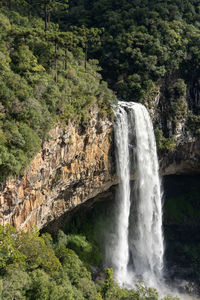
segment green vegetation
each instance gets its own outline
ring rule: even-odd
[[[102,81],[99,71],[119,97],[128,101],[132,100],[141,102],[151,107],[151,101],[161,90],[161,96],[158,108],[158,112],[164,121],[161,129],[162,133],[157,132],[159,150],[171,150],[174,146],[173,133],[169,135],[167,121],[171,121],[171,127],[175,130],[177,124],[187,117],[187,129],[194,135],[199,137],[199,110],[191,106],[189,114],[186,99],[186,90],[199,90],[200,57],[199,44],[200,35],[199,2],[186,0],[166,1],[154,0],[146,1],[112,0],[108,1],[102,0],[95,1],[87,0],[68,1],[64,0],[11,0],[7,1],[3,0],[0,4],[0,153],[0,181],[4,180],[10,175],[22,175],[24,169],[39,150],[46,134],[55,122],[72,122],[87,124],[90,119],[89,106],[98,105],[100,110],[100,116],[111,115],[111,105],[116,99],[114,95],[108,88],[106,82]]]
[[[192,268],[195,276],[198,280],[199,282],[200,278],[200,255],[199,257],[200,249],[200,244],[195,244],[197,245],[185,245],[185,247],[183,247],[183,251],[182,255],[184,255],[184,258],[188,260],[190,263],[190,265]]]
[[[66,124],[70,121],[76,124],[89,124],[91,107],[98,106],[100,117],[111,116],[111,104],[117,100],[114,93],[109,90],[106,82],[101,79],[100,70],[103,77],[116,92],[119,97],[127,101],[132,100],[150,104],[160,89],[161,95],[158,111],[165,119],[174,125],[188,117],[187,128],[196,136],[200,137],[198,109],[191,107],[189,114],[186,99],[186,90],[195,88],[199,92],[200,56],[199,44],[200,36],[200,1],[182,0],[168,1],[152,0],[146,1],[112,0],[80,0],[72,1],[60,0],[2,0],[0,4],[0,182],[4,181],[10,175],[21,176],[24,169],[39,150],[50,128],[57,122]],[[112,269],[102,270],[103,251],[99,250],[101,230],[105,230],[106,222],[99,219],[94,229],[88,221],[80,231],[76,223],[73,230],[67,234],[60,232],[54,241],[48,233],[40,236],[37,230],[29,233],[18,232],[12,227],[0,227],[0,300],[20,299],[119,300],[158,300],[158,292],[154,289],[145,287],[140,282],[134,290],[121,289],[114,281]],[[171,197],[167,204],[167,212],[165,217],[169,225],[199,220],[199,213],[183,197],[179,197],[176,202]],[[159,129],[155,130],[159,150],[173,150],[175,146],[175,139]],[[195,272],[200,273],[199,246],[184,248],[185,255],[191,256]],[[92,267],[99,267],[100,279],[92,281]],[[168,295],[165,300],[173,299]]]
[[[113,193],[108,195],[110,196],[105,196],[105,199],[93,204],[89,210],[87,207],[82,207],[72,214],[69,223],[66,218],[66,223],[64,226],[63,230],[70,238],[70,246],[76,253],[81,254],[81,259],[86,262],[85,258],[89,254],[88,260],[89,264],[101,267],[103,260],[105,256],[105,233],[109,234],[110,230],[114,233],[116,224],[115,219],[112,213],[114,209],[115,202],[111,201]],[[82,243],[84,246],[86,239],[89,244],[83,248]],[[79,250],[76,248],[79,247]]]
[[[168,78],[177,78],[183,81],[177,90],[184,91],[184,86],[183,82],[191,83],[198,78],[200,53],[198,45],[200,34],[200,21],[199,17],[200,7],[199,1],[184,0],[182,1],[177,0],[175,1],[170,0],[164,1],[157,0],[143,1],[113,0],[109,1],[101,0],[96,1],[84,0],[78,0],[76,1],[69,1],[69,12],[68,16],[65,20],[61,19],[60,26],[63,28],[70,25],[85,25],[90,28],[94,26],[99,28],[104,27],[105,29],[102,38],[102,44],[94,49],[90,49],[90,55],[95,56],[98,58],[103,69],[102,73],[105,79],[109,81],[111,85],[122,99],[142,101],[149,92]]]
[[[165,220],[166,224],[170,225],[176,224],[181,225],[179,224],[186,225],[196,225],[198,222],[200,218],[200,212],[199,208],[195,206],[197,199],[199,199],[199,195],[198,193],[194,193],[192,194],[188,194],[175,197],[174,197],[167,199],[167,202],[165,206],[166,211],[165,216]]]
[[[155,136],[156,140],[157,146],[158,151],[162,151],[161,152],[168,150],[166,151],[173,151],[175,149],[176,145],[174,137],[170,138],[165,138],[163,135],[163,134],[162,130],[160,130],[156,128],[154,131]]]
[[[7,226],[6,227],[0,226],[0,299],[5,300],[17,299],[21,300],[25,299],[38,300],[96,300],[158,300],[158,294],[155,289],[144,287],[142,283],[138,283],[136,289],[130,290],[119,288],[113,279],[113,273],[112,269],[106,269],[104,274],[101,275],[105,278],[94,282],[92,280],[91,273],[86,269],[85,258],[81,261],[82,254],[79,250],[79,244],[81,244],[82,250],[85,246],[88,250],[89,245],[87,241],[78,236],[66,235],[60,231],[55,242],[49,234],[43,234],[41,237],[37,231],[27,233],[21,232],[17,232],[14,228]],[[166,296],[164,300],[172,300],[171,296]],[[76,243],[75,251],[69,248],[71,244],[73,249]],[[173,298],[174,300],[179,298]]]
[[[69,8],[68,17],[59,21],[61,28],[74,25],[100,28],[105,27],[101,37],[101,44],[88,48],[89,57],[94,57],[98,59],[102,68],[102,73],[104,80],[108,81],[110,87],[117,92],[118,97],[126,101],[137,101],[143,103],[150,108],[154,107],[154,112],[158,115],[156,124],[162,132],[163,137],[158,144],[159,149],[168,151],[172,149],[174,142],[173,137],[177,132],[178,124],[186,122],[186,130],[199,139],[199,105],[196,100],[200,92],[199,76],[200,72],[200,52],[199,48],[200,32],[200,2],[188,0],[163,1],[159,0],[132,1],[126,0],[121,1],[117,0],[99,0],[95,1],[87,0],[69,0]],[[159,105],[155,107],[155,96],[159,95]]]
[[[190,111],[188,116],[187,129],[188,130],[190,130],[196,137],[200,137],[200,116],[195,114]]]
[[[66,32],[59,31],[59,25],[50,21],[50,15],[57,17],[66,13],[67,4],[63,1],[1,1],[0,26],[0,181],[4,180],[9,175],[21,175],[24,169],[30,162],[39,149],[46,134],[55,122],[62,122],[66,123],[70,120],[76,123],[87,124],[90,119],[89,107],[98,105],[102,115],[111,115],[111,103],[116,100],[114,94],[107,88],[107,84],[101,80],[101,76],[97,73],[100,69],[97,60],[88,60],[85,53],[86,42],[89,38],[91,46],[98,43],[101,30],[81,28]],[[45,16],[42,15],[45,10]]]

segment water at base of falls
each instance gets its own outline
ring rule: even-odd
[[[115,138],[117,171],[119,179],[119,186],[116,195],[116,221],[115,231],[106,253],[106,259],[109,265],[113,267],[116,281],[121,285],[133,287],[137,280],[142,280],[146,285],[157,287],[162,278],[164,246],[163,245],[162,222],[161,185],[158,170],[158,161],[152,123],[146,108],[142,104],[133,103],[119,102],[118,108],[115,114]],[[130,175],[132,170],[136,173],[136,178],[133,191],[131,187]]]

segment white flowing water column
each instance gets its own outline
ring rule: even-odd
[[[156,148],[156,144],[153,130],[153,126],[149,115],[145,107],[140,104],[132,103],[131,106],[132,107],[131,112],[133,115],[135,121],[136,141],[136,159],[137,163],[136,170],[136,193],[138,197],[137,202],[137,233],[129,237],[130,241],[130,251],[131,251],[134,264],[134,270],[136,275],[148,285],[156,285],[162,277],[163,261],[164,248],[163,244],[162,223],[162,204],[161,185],[159,175],[159,168]]]
[[[119,186],[117,192],[117,215],[116,230],[115,234],[116,234],[111,252],[111,257],[112,265],[114,269],[114,276],[117,282],[121,285],[126,282],[127,278],[127,270],[129,259],[128,229],[129,225],[130,203],[130,171],[129,154],[128,131],[128,118],[126,110],[122,107],[118,106],[118,110],[115,114],[116,121],[115,124],[115,134],[116,156],[117,172],[119,179]]]
[[[107,242],[106,256],[108,265],[113,266],[115,280],[122,286],[133,287],[138,279],[142,280],[146,285],[153,286],[158,288],[161,282],[162,276],[164,246],[163,248],[162,220],[161,187],[158,169],[159,168],[152,122],[146,109],[143,105],[135,103],[119,102],[118,108],[115,114],[115,137],[117,173],[119,178],[119,185],[116,196],[115,221],[114,233],[112,234]],[[130,180],[130,152],[134,158],[134,165],[136,170],[135,191],[134,195],[131,195]]]

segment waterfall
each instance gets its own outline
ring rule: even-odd
[[[116,194],[117,200],[116,215],[116,223],[115,234],[112,240],[109,259],[114,269],[115,277],[116,281],[121,285],[133,285],[139,278],[147,285],[157,286],[162,275],[164,246],[163,246],[162,223],[161,185],[158,170],[159,168],[152,122],[146,109],[142,104],[133,103],[119,102],[118,108],[115,114],[115,136],[116,154],[117,172],[119,179],[119,186]],[[131,187],[130,174],[133,168],[136,175],[133,190]]]
[[[119,186],[116,194],[117,200],[117,208],[116,237],[112,251],[111,256],[112,254],[112,265],[115,270],[115,277],[117,281],[122,285],[127,275],[127,270],[129,259],[129,245],[128,240],[129,230],[128,232],[129,225],[130,203],[130,172],[129,149],[129,138],[128,121],[127,114],[123,107],[119,107],[116,113],[115,132],[115,144],[117,149],[116,153],[117,171],[119,178]]]

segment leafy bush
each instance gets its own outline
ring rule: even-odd
[[[163,136],[163,132],[161,130],[157,129],[154,130],[157,146],[158,151],[172,151],[174,150],[176,146],[175,140],[172,136],[172,138],[166,138]]]

